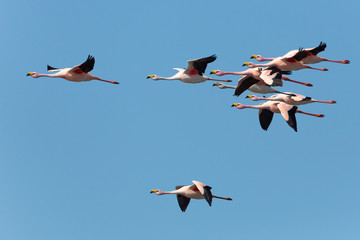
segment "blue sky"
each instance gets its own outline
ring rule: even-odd
[[[9,1],[2,4],[1,25],[3,36],[0,40],[2,75],[0,98],[2,112],[0,146],[0,239],[5,240],[145,239],[224,239],[279,240],[358,239],[360,235],[359,151],[357,98],[359,83],[356,73],[359,37],[358,1],[246,1],[132,1]],[[241,71],[243,61],[249,61],[250,55],[278,56],[301,46],[306,48],[318,45],[321,40],[329,45],[321,56],[337,60],[349,59],[352,64],[319,63],[315,67],[327,67],[328,73],[309,70],[295,71],[291,77],[295,80],[314,83],[312,88],[286,82],[281,90],[295,92],[322,100],[337,100],[336,105],[316,104],[301,106],[300,110],[327,115],[322,119],[299,115],[297,134],[276,114],[267,133],[259,127],[257,110],[239,110],[229,107],[235,102],[254,104],[242,96],[235,98],[231,90],[220,90],[208,82],[194,85],[173,81],[154,81],[145,78],[149,74],[170,76],[175,73],[172,67],[187,67],[187,60],[218,54],[218,58],[207,70]],[[107,80],[120,81],[120,86],[98,82],[74,83],[59,79],[24,77],[29,70],[44,73],[47,64],[57,67],[71,67],[84,61],[89,53],[96,57],[93,74]],[[175,196],[157,196],[148,194],[151,189],[173,190],[176,185],[191,184],[191,180],[199,180],[212,186],[214,195],[233,197],[232,203],[215,199],[211,208],[203,201],[192,200],[185,214],[180,211]],[[238,78],[231,77],[235,85]]]

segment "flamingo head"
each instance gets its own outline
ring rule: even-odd
[[[217,82],[216,82],[211,86],[216,86],[220,88],[220,87],[224,86],[224,84]]]
[[[242,66],[249,66],[247,67],[252,68],[256,67],[254,63],[250,62],[244,62]]]
[[[35,72],[28,72],[26,76],[30,76],[34,78],[38,78],[39,77],[39,73]]]
[[[244,98],[249,98],[254,101],[262,100],[260,98],[254,95],[248,95]]]
[[[255,59],[258,60],[264,58],[260,55],[253,55],[249,58],[251,59]]]
[[[220,70],[213,70],[209,73],[211,74],[215,74],[217,76],[222,76],[226,74],[222,71]]]
[[[242,104],[240,103],[239,103],[233,103],[231,107],[235,107],[239,109],[242,109],[246,107]]]
[[[162,195],[163,193],[164,192],[158,189],[153,189],[149,192],[151,193],[149,194],[154,193],[158,195]]]
[[[155,75],[148,75],[147,78],[151,78],[153,80],[158,80],[159,78],[159,76]]]

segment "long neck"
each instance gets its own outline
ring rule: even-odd
[[[259,57],[255,60],[262,62],[263,61],[271,61],[275,59],[276,58],[267,58],[263,57]]]
[[[223,84],[223,88],[236,89],[236,86],[224,85]]]
[[[254,64],[254,63],[248,67],[252,67],[250,68],[258,67],[265,67],[269,66],[269,63],[259,64]]]
[[[247,71],[242,71],[240,72],[222,72],[222,75],[247,75]]]
[[[174,78],[174,76],[170,77],[157,77],[156,81],[157,80],[175,80],[178,78]]]
[[[51,77],[55,78],[59,77],[59,74],[57,73],[53,74],[38,74],[37,78],[38,77]]]
[[[264,108],[260,105],[242,105],[241,108],[238,109],[246,108],[261,109],[262,109]]]
[[[172,194],[177,194],[178,190],[170,191],[165,191],[167,192],[159,190],[157,194],[159,195]]]

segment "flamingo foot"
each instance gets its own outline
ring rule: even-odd
[[[223,80],[226,82],[232,82],[232,80]]]
[[[310,83],[304,83],[305,87],[306,86],[312,87],[313,85]]]
[[[343,63],[345,64],[349,64],[351,62],[348,60],[344,60]]]
[[[119,82],[113,81],[112,81],[109,83],[115,84],[119,84]]]
[[[326,68],[323,68],[319,70],[323,71],[328,71],[328,69]]]

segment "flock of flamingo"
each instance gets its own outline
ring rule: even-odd
[[[290,92],[280,92],[272,87],[283,86],[283,81],[287,81],[312,87],[312,83],[305,83],[293,80],[283,75],[290,75],[293,70],[310,69],[322,71],[327,71],[327,68],[315,68],[308,65],[325,61],[346,64],[350,64],[349,60],[340,61],[330,60],[317,55],[326,49],[326,44],[322,42],[316,47],[305,49],[292,50],[282,56],[274,58],[266,58],[259,55],[252,55],[250,59],[255,59],[260,62],[267,61],[271,61],[264,64],[255,64],[251,62],[245,62],[242,66],[248,66],[249,70],[238,72],[227,72],[219,70],[213,70],[209,73],[217,76],[230,75],[236,75],[243,76],[238,82],[237,86],[231,86],[220,82],[233,82],[230,80],[223,80],[211,78],[204,75],[207,65],[216,60],[216,55],[189,61],[186,69],[180,68],[173,68],[178,72],[174,75],[170,77],[162,77],[155,75],[149,75],[146,77],[155,80],[179,80],[185,83],[201,83],[209,80],[216,81],[213,85],[221,89],[235,89],[234,95],[239,96],[247,90],[260,94],[277,93],[269,97],[259,97],[255,95],[245,96],[253,101],[267,101],[258,105],[246,105],[239,103],[233,103],[232,106],[239,109],[250,108],[258,109],[260,125],[263,130],[267,130],[271,124],[274,113],[280,113],[290,127],[297,132],[297,124],[295,114],[300,113],[316,117],[324,117],[324,114],[314,114],[300,111],[297,106],[316,102],[332,104],[337,103],[334,101],[320,101],[298,94]],[[93,69],[95,62],[95,58],[89,55],[85,62],[71,68],[65,68],[63,69],[47,66],[48,72],[57,72],[52,74],[40,74],[36,72],[28,72],[27,76],[35,78],[44,77],[63,78],[70,81],[77,82],[96,80],[115,84],[119,84],[118,82],[105,80],[88,73]],[[158,189],[154,189],[149,193],[154,193],[158,195],[171,194],[176,194],[180,208],[184,213],[191,199],[205,199],[211,207],[213,198],[228,200],[232,200],[231,198],[212,195],[210,186],[194,180],[192,185],[180,186],[176,186],[176,190],[165,192]]]

